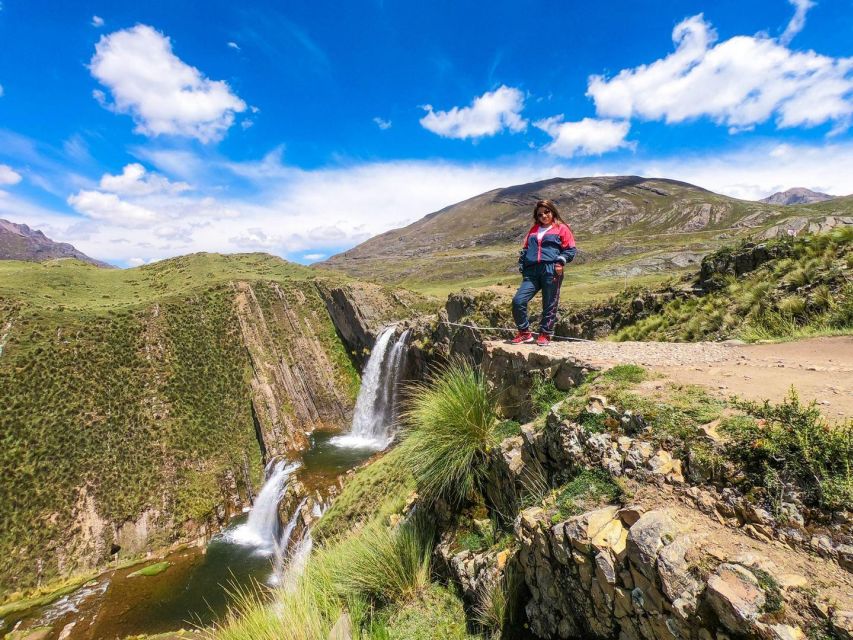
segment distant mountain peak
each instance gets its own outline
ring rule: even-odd
[[[759,200],[759,202],[775,205],[809,204],[826,201],[834,198],[835,196],[819,192],[816,192],[806,188],[796,187],[781,192],[777,192],[766,198]]]
[[[70,244],[55,242],[47,237],[42,231],[31,229],[28,225],[16,223],[0,218],[0,259],[39,262],[62,258],[72,258],[101,267],[108,267],[112,266],[85,255]]]

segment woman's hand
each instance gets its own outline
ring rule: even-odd
[[[563,264],[559,262],[555,264],[555,275],[559,277],[563,275],[564,268]]]

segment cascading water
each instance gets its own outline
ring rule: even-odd
[[[406,330],[392,345],[395,328],[392,326],[385,329],[378,337],[364,371],[355,409],[350,433],[332,439],[332,443],[338,446],[377,449],[384,449],[393,438],[393,429],[396,417],[395,412],[399,383],[405,359],[406,345],[410,331]]]
[[[258,552],[270,555],[275,552],[279,542],[280,525],[278,513],[278,505],[289,477],[300,467],[300,463],[289,463],[283,459],[270,463],[267,468],[267,478],[256,499],[245,524],[239,526],[227,533],[227,540],[234,543],[249,546],[256,547]]]
[[[275,552],[275,562],[273,572],[269,579],[269,583],[274,587],[280,584],[284,568],[290,559],[291,553],[290,546],[291,538],[298,522],[302,510],[308,499],[307,496],[301,500],[283,531],[280,540],[277,542]]]

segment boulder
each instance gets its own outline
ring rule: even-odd
[[[573,517],[566,521],[564,528],[566,538],[574,548],[583,553],[590,553],[592,540],[604,527],[613,521],[619,509],[617,506],[610,506],[586,513]]]
[[[679,531],[679,526],[667,512],[662,510],[656,510],[644,514],[629,530],[627,538],[627,548],[628,556],[637,568],[648,578],[653,579],[659,550],[664,546],[675,539]]]
[[[765,596],[755,576],[745,568],[737,564],[723,563],[709,579],[707,584],[706,597],[710,605],[724,626],[734,633],[747,634],[751,632],[765,604]]]
[[[671,543],[663,547],[659,552],[657,565],[662,590],[671,603],[680,597],[694,597],[701,592],[702,586],[699,581],[694,578],[690,570],[688,556],[695,548],[699,541],[697,537],[687,535],[678,537]]]

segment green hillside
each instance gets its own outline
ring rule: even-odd
[[[105,270],[70,259],[43,263],[0,261],[0,464],[3,468],[0,501],[0,593],[98,565],[108,558],[114,544],[122,545],[122,555],[135,545],[121,525],[144,518],[148,537],[140,543],[144,549],[203,534],[205,526],[216,525],[215,512],[235,508],[234,495],[245,498],[251,484],[256,493],[263,468],[253,415],[252,370],[235,303],[235,282],[248,283],[282,357],[299,360],[297,332],[277,329],[285,312],[320,345],[328,376],[317,388],[332,389],[351,407],[359,377],[336,333],[317,288],[316,272],[264,254],[233,255],[197,254],[129,270]],[[319,278],[329,285],[341,280],[330,273]]]

